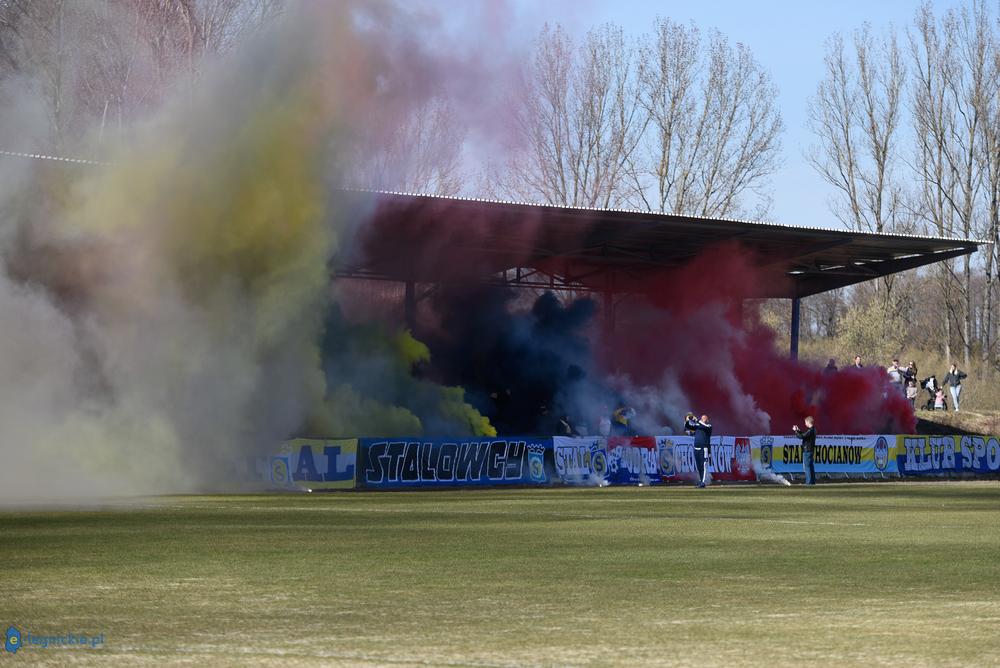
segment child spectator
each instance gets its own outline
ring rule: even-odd
[[[914,380],[909,380],[906,390],[906,397],[910,402],[912,408],[916,409],[916,400],[919,394],[919,390],[917,386],[917,382]]]
[[[945,401],[945,395],[943,389],[939,387],[935,395],[934,408],[936,410],[946,410]]]

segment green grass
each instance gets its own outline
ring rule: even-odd
[[[97,511],[0,511],[0,622],[38,633],[105,632],[103,650],[28,648],[0,662],[93,665],[556,665],[914,665],[987,665],[1000,663],[1000,482],[821,485],[813,489],[756,486],[515,490],[267,496],[172,497]]]

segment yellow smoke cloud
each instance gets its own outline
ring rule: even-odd
[[[452,422],[474,436],[496,436],[497,432],[486,417],[466,402],[464,389],[459,387],[438,387],[439,397],[439,409],[441,417]],[[397,335],[394,341],[397,353],[408,369],[419,363],[429,362],[431,357],[427,346],[413,337],[408,330]]]
[[[203,90],[174,103],[123,138],[105,166],[88,167],[32,185],[46,197],[22,218],[32,227],[32,240],[58,250],[38,263],[35,249],[11,260],[27,282],[45,286],[45,295],[23,299],[13,289],[0,295],[19,310],[40,310],[66,334],[55,341],[26,336],[8,358],[61,359],[27,403],[12,384],[0,388],[0,397],[11,399],[5,415],[25,414],[24,424],[3,426],[0,437],[31,434],[17,465],[0,477],[0,488],[14,482],[23,470],[40,470],[49,462],[65,462],[67,479],[88,477],[90,485],[74,488],[80,493],[184,491],[218,483],[218,471],[255,448],[264,449],[305,429],[315,436],[420,434],[424,428],[414,411],[362,395],[345,379],[325,379],[319,345],[324,312],[332,298],[328,261],[337,245],[332,146],[337,133],[351,132],[351,121],[340,114],[329,81],[350,69],[346,61],[338,63],[340,74],[318,70],[313,43],[304,38],[292,48],[275,49],[272,39],[208,78]],[[434,387],[437,414],[476,435],[495,434],[487,419],[465,403],[462,389]],[[406,333],[376,343],[407,370],[430,357],[427,347]],[[62,477],[51,464],[45,472],[51,482]]]

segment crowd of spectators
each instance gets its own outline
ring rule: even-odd
[[[952,408],[959,412],[962,387],[962,381],[968,377],[967,373],[960,370],[956,364],[952,364],[949,370],[940,382],[934,373],[920,380],[917,363],[911,360],[907,366],[901,366],[898,358],[893,358],[886,370],[893,387],[908,399],[913,409],[922,408],[928,410],[948,410],[948,402],[943,388],[948,387],[950,391]],[[834,373],[838,371],[835,358],[830,358],[824,371],[828,373]],[[853,368],[864,368],[861,356],[854,356]],[[920,387],[926,391],[926,400],[920,404]]]

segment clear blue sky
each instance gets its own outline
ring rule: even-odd
[[[803,151],[813,140],[806,126],[807,99],[813,94],[821,77],[825,40],[834,32],[849,33],[867,21],[877,28],[893,25],[904,28],[910,25],[920,0],[839,0],[828,2],[809,0],[703,0],[696,2],[679,2],[644,0],[512,0],[519,31],[536,32],[544,22],[559,22],[574,32],[584,32],[592,25],[609,21],[622,25],[626,31],[637,35],[647,31],[655,16],[666,16],[679,23],[693,22],[703,30],[717,28],[733,41],[748,44],[761,64],[771,73],[780,91],[780,106],[786,127],[783,139],[784,166],[773,178],[774,203],[773,218],[780,223],[835,227],[839,225],[830,212],[827,202],[830,191],[803,158]],[[938,1],[934,8],[940,12],[958,3]]]

